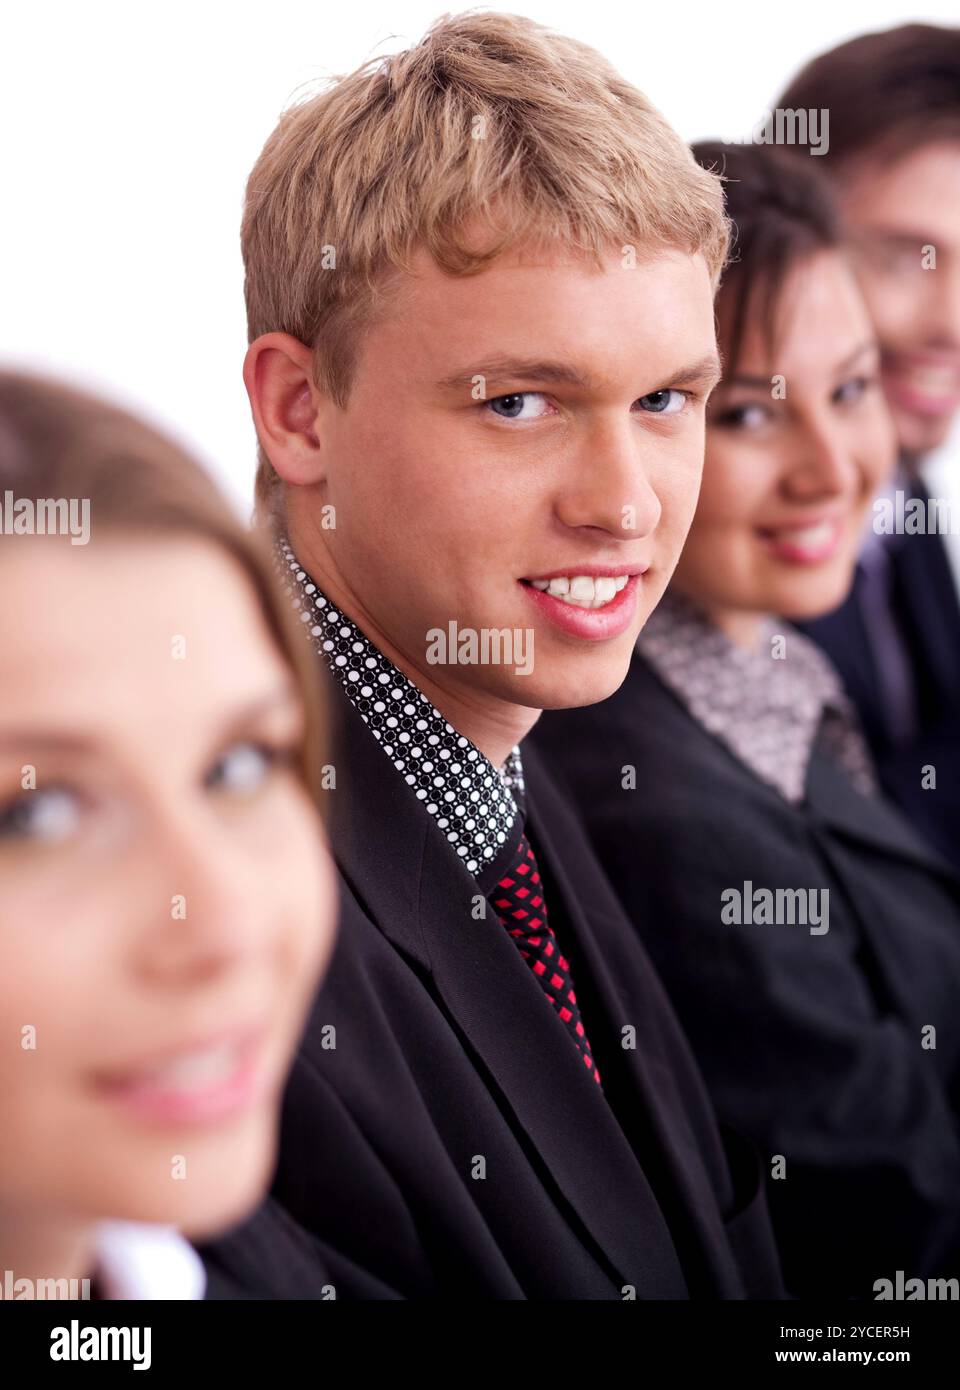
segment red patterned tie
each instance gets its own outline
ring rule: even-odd
[[[553,931],[550,926],[536,859],[525,834],[521,832],[511,865],[489,895],[489,901],[538,980],[547,998],[560,1017],[598,1085],[600,1080],[577,1004],[568,962],[560,952]]]

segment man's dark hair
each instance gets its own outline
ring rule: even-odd
[[[829,113],[829,150],[818,161],[831,173],[864,155],[893,157],[941,138],[960,140],[960,28],[915,23],[859,36],[813,59],[793,79],[775,103],[778,109],[826,109]],[[794,147],[791,153],[807,153],[804,147]]]

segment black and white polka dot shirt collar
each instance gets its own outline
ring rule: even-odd
[[[276,561],[283,584],[316,648],[387,755],[470,872],[487,880],[487,871],[500,863],[519,834],[524,805],[524,780],[519,746],[515,746],[499,772],[475,745],[455,729],[424,694],[350,620],[331,603],[300,564],[284,534],[276,539]]]

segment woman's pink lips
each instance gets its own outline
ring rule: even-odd
[[[180,1083],[160,1075],[142,1074],[118,1079],[100,1079],[97,1084],[100,1094],[142,1120],[154,1123],[199,1124],[212,1123],[232,1117],[252,1108],[267,1095],[273,1082],[264,1059],[265,1032],[259,1029],[236,1044],[236,1061],[227,1074],[205,1084]]]
[[[524,581],[520,581],[523,590],[537,606],[541,615],[565,633],[587,640],[599,641],[617,637],[629,628],[634,618],[641,575],[630,575],[626,585],[603,608],[587,609],[566,603]]]
[[[758,529],[757,534],[765,548],[780,559],[799,564],[817,564],[831,558],[838,552],[844,536],[844,524],[840,519],[834,518],[815,524],[830,525],[830,536],[818,543],[808,544],[800,541],[788,539],[784,532],[800,530],[799,524],[791,528],[783,527],[779,531]],[[816,523],[805,523],[811,527]]]

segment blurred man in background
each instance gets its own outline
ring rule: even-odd
[[[900,468],[884,497],[877,500],[851,596],[835,612],[809,626],[809,632],[830,654],[859,708],[886,790],[902,805],[919,830],[956,862],[960,862],[960,383],[960,29],[911,24],[853,39],[809,62],[778,99],[778,109],[829,111],[829,150],[816,164],[829,175],[841,202],[853,256],[881,343],[883,383],[899,436]],[[802,156],[810,151],[800,144],[785,147]]]

